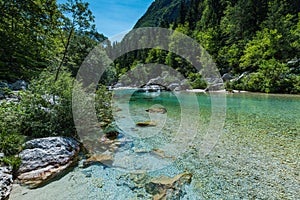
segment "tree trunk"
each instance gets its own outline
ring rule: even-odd
[[[55,80],[54,79],[55,83],[58,79],[59,73],[63,65],[66,58],[67,54],[71,39],[74,29],[75,28],[71,28],[67,41],[67,45],[66,43],[65,47],[62,60],[61,61],[56,73]]]

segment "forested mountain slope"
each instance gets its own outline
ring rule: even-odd
[[[178,16],[179,11],[182,0],[155,0],[151,5],[143,16],[136,24],[134,28],[141,27],[146,27],[163,26],[164,24],[168,24],[174,21]]]
[[[226,83],[228,88],[242,89],[252,91],[271,92],[300,93],[300,87],[299,65],[300,53],[300,0],[289,1],[285,0],[176,0],[172,1],[168,0],[155,0],[143,17],[137,23],[135,28],[149,26],[157,26],[170,28],[187,34],[198,42],[212,55],[216,62],[221,74],[230,73],[233,77],[237,77],[245,72],[246,76],[238,81]],[[162,60],[165,60],[163,64],[171,64],[175,69],[183,67],[178,65],[178,59],[174,57],[172,62],[168,62],[168,53],[151,50],[153,51],[140,53],[134,59],[128,55],[126,63],[146,62],[150,62],[154,54]]]

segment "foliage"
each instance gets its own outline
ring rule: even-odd
[[[9,103],[4,100],[0,107],[0,152],[5,153],[5,158],[1,159],[0,163],[5,163],[17,168],[21,161],[15,156],[21,149],[21,144],[27,139],[51,136],[66,136],[73,137],[77,136],[72,114],[72,91],[81,89],[81,85],[73,78],[76,74],[83,61],[92,49],[106,38],[97,32],[94,23],[94,17],[89,8],[89,4],[81,0],[69,0],[59,5],[56,0],[0,0],[0,11],[1,15],[0,22],[0,79],[11,82],[17,79],[23,79],[29,82],[29,88],[17,94],[20,99],[19,103]],[[102,88],[97,93],[97,108],[102,120],[112,119],[110,109],[99,105],[106,105],[110,97]],[[115,67],[110,67],[104,74],[101,80],[102,84],[112,84],[117,77]],[[1,88],[1,94],[7,96],[16,94],[5,88]]]
[[[21,145],[25,138],[23,137],[27,135],[27,139],[54,136],[60,136],[77,137],[77,133],[75,128],[72,110],[72,98],[73,90],[80,90],[81,86],[75,79],[71,77],[71,73],[64,70],[61,72],[56,82],[55,80],[55,73],[46,70],[41,73],[39,77],[31,81],[29,89],[20,93],[21,102],[17,103],[7,103],[5,102],[1,104],[0,115],[1,119],[3,119],[0,123],[0,152],[4,152],[6,156],[3,162],[17,166],[19,162],[13,155],[17,154],[21,149]],[[110,106],[111,97],[111,93],[107,91],[105,86],[101,86],[96,92],[96,108],[98,117],[100,122],[105,122],[107,127],[112,121],[112,110]],[[88,118],[88,115],[83,116]],[[81,96],[77,98],[84,98]]]
[[[21,145],[23,141],[24,141],[22,136],[18,134],[12,133],[14,134],[9,134],[6,132],[2,132],[0,136],[0,152],[4,153],[5,156],[8,157],[12,156],[20,152],[21,148]]]
[[[64,71],[60,74],[58,80],[54,82],[55,76],[50,71],[45,71],[40,74],[39,78],[32,80],[30,87],[27,91],[22,94],[20,105],[23,112],[24,113],[22,123],[22,132],[26,135],[31,137],[62,136],[75,136],[75,131],[72,114],[72,92],[74,80],[68,72]]]
[[[21,164],[21,159],[19,157],[13,156],[7,156],[5,157],[0,159],[0,164],[2,163],[4,164],[12,167],[12,171],[15,172],[17,172],[18,169]]]
[[[275,57],[277,48],[276,47],[279,43],[282,38],[282,36],[276,29],[274,30],[270,30],[266,28],[262,31],[258,32],[255,38],[247,44],[244,54],[240,59],[241,63],[240,65],[242,69],[247,70],[255,71],[257,70],[259,65],[265,60],[267,60]]]
[[[10,0],[5,1],[1,0],[0,5],[1,20],[0,21],[0,41],[1,45],[0,50],[0,78],[5,78],[14,79],[22,77],[23,78],[28,78],[39,69],[44,68],[51,62],[51,58],[57,53],[56,48],[56,44],[54,39],[56,32],[56,28],[59,16],[59,12],[57,12],[56,0],[36,0],[32,1]],[[43,7],[44,3],[48,6]]]
[[[57,4],[57,0],[21,0],[0,0],[0,11],[1,15],[0,24],[0,79],[12,81],[19,79],[30,80],[33,75],[38,75],[40,71],[50,66],[60,67],[64,66],[68,66],[75,74],[78,67],[91,49],[96,45],[96,42],[103,41],[105,37],[95,31],[94,19],[92,14],[88,7],[88,3],[82,2],[81,0],[69,1],[64,4]]]
[[[175,2],[171,5],[168,0],[161,0],[154,2],[146,13],[138,22],[135,27],[140,27],[146,24],[150,23],[149,19],[153,19],[164,22],[163,27],[167,27],[185,34],[193,38],[201,44],[212,56],[215,60],[221,74],[230,73],[238,76],[245,72],[250,74],[241,81],[226,83],[230,89],[244,89],[253,91],[291,93],[299,93],[297,82],[299,75],[292,70],[288,70],[287,62],[300,59],[300,47],[299,43],[300,39],[300,1],[296,0],[291,2],[284,0],[242,0],[238,1],[228,0],[196,0]],[[127,63],[132,63],[138,61],[143,63],[145,57],[155,60],[158,57],[165,58],[165,64],[169,65],[187,77],[191,74],[193,68],[176,55],[169,53],[166,56],[144,51],[140,53],[135,53],[123,60]],[[172,13],[173,17],[170,17],[169,9],[173,8],[176,2],[176,11]],[[170,48],[176,40],[176,35],[171,40]],[[168,12],[163,15],[154,15],[162,12]],[[151,26],[163,26],[156,23]],[[271,79],[271,74],[276,75]],[[189,47],[181,47],[185,50]],[[299,64],[293,68],[299,68]]]
[[[288,66],[283,63],[279,63],[275,58],[266,61],[262,61],[258,68],[257,72],[251,73],[243,78],[237,82],[227,83],[227,87],[231,89],[234,88],[241,90],[245,90],[257,92],[274,93],[280,92],[289,93],[299,93],[299,83],[296,82],[299,80],[299,75],[291,74]]]
[[[179,9],[181,1],[182,0],[158,0],[160,1],[156,1],[149,7],[148,12],[148,14],[143,16],[137,23],[134,28],[143,27],[151,27],[158,26],[164,24],[168,24],[174,20],[176,19],[176,14],[173,13],[179,13]],[[161,19],[161,15],[162,17],[163,15],[165,20]]]
[[[15,170],[20,165],[20,161],[17,157],[13,156],[21,151],[21,147],[22,142],[23,144],[24,138],[20,133],[21,124],[19,119],[20,117],[21,111],[20,113],[20,108],[17,104],[11,103],[2,102],[0,105],[0,119],[1,117],[0,126],[0,152],[4,153],[5,157],[1,159],[0,160],[0,164],[3,163],[8,164],[14,168]]]
[[[207,84],[203,79],[201,75],[202,74],[196,73],[191,73],[189,76],[189,78],[190,84],[193,89],[203,89],[207,88]]]
[[[20,131],[21,124],[19,119],[20,115],[21,114],[19,105],[13,104],[15,103],[9,103],[3,102],[1,103],[0,112],[0,118],[2,119],[0,123],[0,152],[2,152],[6,155],[11,156],[9,155],[13,155],[19,151],[18,146],[22,141],[22,137],[19,135]]]
[[[95,101],[96,103],[95,107],[96,109],[98,120],[98,121],[102,122],[101,126],[103,127],[107,127],[110,126],[113,120],[112,105],[112,93],[111,91],[107,91],[107,89],[105,85],[100,85],[97,90],[96,93]]]
[[[47,71],[42,72],[38,78],[31,81],[30,88],[21,95],[21,101],[19,106],[22,113],[21,118],[21,133],[29,137],[35,138],[39,137],[62,136],[77,137],[72,110],[73,90],[81,91],[81,86],[71,75],[71,73],[64,70],[60,74],[56,82],[55,80],[55,73]],[[108,106],[104,107],[100,105],[109,105],[110,96],[106,91],[106,87],[100,87],[96,93],[96,107],[102,119],[112,119],[111,114]],[[77,93],[84,96],[86,93]],[[82,100],[83,96],[78,97]]]
[[[64,3],[60,5],[60,12],[63,14],[60,20],[60,27],[59,31],[63,47],[62,54],[62,58],[58,67],[56,74],[56,80],[60,70],[63,66],[67,66],[72,71],[74,76],[76,75],[79,67],[88,54],[95,46],[98,42],[102,41],[106,38],[95,30],[94,17],[92,13],[89,8],[89,4],[80,0],[69,0]]]

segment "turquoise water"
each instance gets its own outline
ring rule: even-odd
[[[65,176],[58,180],[42,188],[31,190],[16,186],[10,199],[125,199],[152,199],[151,195],[147,194],[144,188],[135,186],[136,182],[128,176],[137,176],[137,172],[141,172],[150,178],[162,175],[169,176],[174,176],[183,172],[191,172],[193,175],[192,184],[185,187],[185,195],[180,199],[300,199],[300,96],[255,94],[248,93],[218,94],[172,93],[168,92],[156,93],[131,93],[134,91],[115,91],[113,105],[118,108],[114,114],[116,124],[123,133],[119,140],[124,143],[114,153],[114,161],[111,166],[95,165],[85,168],[76,168]],[[147,108],[165,107],[168,112],[164,114],[144,112]],[[135,122],[153,121],[157,126],[145,127],[136,127]],[[201,148],[203,144],[211,150],[208,154]]]

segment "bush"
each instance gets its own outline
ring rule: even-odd
[[[17,169],[20,164],[20,159],[16,157],[13,156],[21,151],[21,146],[24,140],[24,138],[20,133],[21,122],[20,122],[19,118],[21,113],[20,110],[20,106],[17,104],[4,102],[0,104],[0,119],[1,117],[0,126],[0,152],[5,154],[4,158],[0,159],[0,164],[4,163],[13,167],[13,169]]]
[[[107,92],[106,86],[102,85],[101,85],[96,92],[96,96],[95,100],[96,104],[95,106],[97,114],[98,120],[99,121],[103,122],[104,126],[109,126],[111,123],[113,119],[112,107],[111,103],[112,99],[112,92],[108,91]]]
[[[0,152],[4,153],[7,157],[8,156],[14,155],[20,152],[21,148],[20,148],[23,141],[23,137],[19,134],[17,133],[13,133],[1,132],[0,137]]]
[[[69,72],[63,71],[61,72],[57,81],[55,81],[55,75],[47,71],[45,71],[40,74],[39,78],[32,81],[28,90],[22,94],[20,105],[23,113],[22,120],[22,130],[23,134],[34,138],[54,136],[75,136],[75,128],[72,113],[72,92],[74,80]]]
[[[207,88],[207,84],[205,80],[202,78],[201,74],[197,73],[193,73],[189,74],[189,78],[188,76],[190,84],[193,89],[203,89]]]
[[[226,88],[227,88],[257,92],[274,93],[299,93],[299,76],[295,74],[291,73],[291,71],[285,63],[281,63],[274,59],[269,59],[271,60],[266,60],[261,63],[257,72],[254,72],[236,82],[226,84]]]
[[[296,75],[294,74],[290,76],[291,81],[292,85],[292,88],[291,93],[298,94],[300,93],[300,75]]]
[[[40,76],[38,79],[32,81],[28,90],[22,95],[21,106],[23,110],[22,131],[25,135],[35,138],[39,137],[60,136],[77,137],[75,125],[73,117],[72,106],[72,100],[73,89],[79,91],[76,98],[83,99],[83,95],[89,95],[83,91],[82,92],[81,86],[75,79],[71,77],[71,73],[64,71],[61,72],[57,81],[54,81],[54,75],[45,71]],[[97,90],[95,99],[96,103],[95,107],[98,112],[97,115],[100,120],[110,123],[112,119],[112,116],[110,108],[110,104],[111,96],[104,86]],[[79,108],[83,118],[89,118],[89,109],[84,110],[86,102],[81,102],[83,105],[77,105]],[[85,129],[87,127],[76,127]]]

